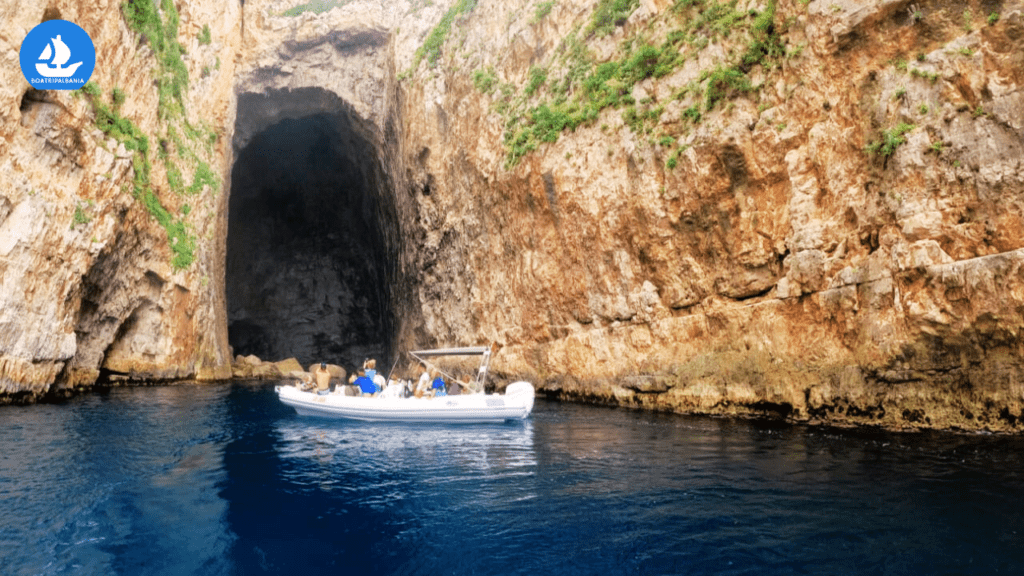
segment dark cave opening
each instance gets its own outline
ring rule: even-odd
[[[228,223],[226,286],[229,341],[236,355],[254,354],[265,361],[296,357],[303,366],[322,361],[339,364],[350,370],[369,356],[383,360],[390,358],[395,322],[390,306],[390,250],[386,243],[386,231],[388,187],[374,145],[363,136],[351,114],[341,111],[280,120],[255,133],[237,152],[232,173]],[[245,116],[240,98],[239,124]]]

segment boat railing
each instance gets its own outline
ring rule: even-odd
[[[485,382],[489,368],[489,364],[492,354],[492,350],[488,349],[483,356],[476,380],[474,383],[478,390],[483,391],[485,390]]]

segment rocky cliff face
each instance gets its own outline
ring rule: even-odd
[[[1017,429],[1021,426],[1021,256],[1024,21],[1019,2],[989,2],[572,2],[483,2],[454,20],[433,68],[406,48],[396,62],[413,70],[406,88],[405,141],[412,183],[431,190],[418,198],[426,239],[418,252],[422,309],[427,332],[450,342],[469,334],[506,343],[503,368],[511,375],[528,374],[556,396],[663,410],[728,414],[775,413],[802,420],[908,426]]]
[[[223,250],[227,191],[220,182],[230,169],[231,126],[234,118],[233,65],[238,41],[239,7],[230,3],[154,8],[129,23],[118,2],[96,1],[4,2],[2,6],[0,106],[0,313],[0,392],[16,397],[92,383],[104,372],[114,377],[155,379],[229,375],[223,297]],[[97,63],[89,91],[32,91],[21,73],[17,55],[22,39],[37,23],[54,18],[76,22],[89,33],[96,47]]]
[[[907,426],[1013,429],[1021,428],[1024,228],[1024,4],[1015,1],[915,2],[640,0],[313,2],[251,0],[242,5],[181,7],[177,34],[189,80],[177,113],[161,113],[160,66],[148,41],[112,5],[3,8],[6,62],[30,27],[53,12],[85,27],[114,68],[98,65],[95,79],[108,103],[114,86],[129,94],[120,111],[150,137],[151,190],[172,217],[165,227],[136,192],[139,153],[96,127],[96,96],[30,93],[15,64],[5,67],[3,152],[0,249],[3,257],[3,377],[8,394],[95,381],[101,370],[150,378],[211,375],[228,360],[227,340],[284,357],[288,343],[300,342],[310,356],[354,359],[418,345],[500,342],[499,374],[530,379],[553,396],[679,412],[782,415],[799,420]],[[190,196],[201,161],[224,181]],[[194,260],[182,267],[180,242],[192,239]],[[182,137],[186,125],[207,131],[193,143]],[[175,156],[171,126],[191,155]],[[306,133],[318,144],[283,144]],[[199,42],[207,24],[213,41]]]

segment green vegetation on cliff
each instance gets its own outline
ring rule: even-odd
[[[726,48],[726,53],[713,68],[703,70],[696,80],[676,91],[671,98],[685,103],[681,118],[696,124],[722,101],[758,90],[749,74],[757,67],[769,72],[787,54],[775,18],[777,0],[770,0],[762,11],[738,11],[736,0],[721,2],[714,0],[676,0],[671,8],[642,27],[629,30],[620,44],[619,57],[597,61],[588,45],[612,33],[617,26],[623,26],[639,5],[638,0],[601,0],[585,25],[570,33],[547,61],[533,64],[522,87],[499,82],[492,67],[473,71],[474,86],[483,93],[492,94],[496,82],[500,88],[493,109],[502,116],[507,168],[511,168],[542,143],[556,142],[561,132],[592,124],[606,108],[621,108],[623,124],[638,136],[647,136],[652,144],[662,136],[674,137],[678,134],[658,134],[667,102],[658,102],[655,96],[633,97],[636,85],[650,78],[658,79],[672,74],[714,40]],[[677,151],[667,164],[674,167]]]
[[[907,142],[903,135],[917,127],[915,125],[902,122],[895,127],[888,130],[883,130],[881,134],[881,138],[868,144],[866,151],[870,154],[879,154],[884,158],[891,156],[900,145]]]
[[[535,8],[534,17],[531,21],[533,23],[537,23],[544,19],[551,11],[555,4],[555,0],[548,0],[537,4]]]
[[[481,92],[488,94],[492,92],[498,82],[497,76],[493,67],[489,67],[485,70],[479,70],[475,71],[473,76],[474,86]]]
[[[178,41],[179,14],[173,0],[160,0],[159,6],[150,0],[127,0],[121,6],[126,22],[152,49],[156,63],[153,72],[158,94],[157,116],[165,133],[158,138],[157,157],[164,165],[168,188],[177,195],[197,194],[208,187],[215,194],[219,186],[218,179],[203,156],[212,156],[212,144],[217,135],[210,130],[191,126],[185,107],[185,95],[188,88],[188,70],[182,57],[185,51]],[[185,217],[192,211],[188,204],[183,204],[179,216],[174,215],[161,201],[152,178],[151,139],[133,120],[121,113],[129,95],[119,87],[112,89],[108,103],[99,84],[90,81],[81,90],[88,98],[94,113],[97,128],[124,146],[132,155],[133,178],[131,187],[133,196],[142,203],[150,214],[166,230],[174,268],[179,270],[187,268],[195,261],[196,240]],[[171,158],[172,147],[192,174],[192,184],[186,188],[184,174]],[[211,42],[211,32],[205,26],[199,38],[201,44]],[[188,138],[187,142],[178,138],[176,126],[182,128]]]
[[[452,25],[459,16],[469,13],[476,7],[478,0],[458,0],[442,17],[439,23],[431,30],[423,44],[416,52],[414,60],[408,72],[414,72],[425,57],[431,68],[436,66],[441,55],[443,46],[451,29]]]
[[[316,14],[324,13],[336,7],[344,6],[353,0],[312,0],[310,1],[290,8],[280,13],[283,16],[294,17],[306,12],[310,12]]]
[[[621,26],[639,5],[639,0],[600,0],[592,16],[586,31],[588,35],[593,34],[604,36],[610,34],[617,26]]]
[[[73,215],[72,223],[70,227],[73,230],[76,226],[86,224],[90,222],[92,218],[86,211],[93,206],[93,202],[90,200],[86,202],[84,209],[81,202],[76,203],[76,206]]]
[[[133,152],[132,160],[133,172],[133,194],[147,209],[154,218],[167,232],[169,244],[172,252],[172,264],[176,270],[187,268],[194,260],[195,239],[189,232],[183,218],[174,218],[162,204],[153,190],[151,179],[152,167],[149,158],[149,139],[139,127],[129,119],[121,116],[117,99],[112,95],[113,107],[107,105],[103,100],[99,87],[94,84],[89,90],[85,90],[93,107],[96,126],[105,134],[123,144],[126,150]]]
[[[184,112],[184,93],[188,87],[188,72],[181,55],[186,51],[178,41],[178,27],[180,18],[173,0],[160,0],[160,10],[151,0],[130,0],[121,5],[128,27],[138,33],[150,46],[155,54],[158,66],[155,71],[161,118]]]
[[[197,36],[198,42],[202,45],[207,45],[211,44],[212,40],[212,34],[208,24],[204,24],[204,25],[198,37]]]

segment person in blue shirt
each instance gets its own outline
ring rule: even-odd
[[[372,395],[378,392],[376,384],[369,378],[367,376],[364,370],[359,370],[358,375],[353,384],[358,387],[363,395]]]
[[[435,372],[435,377],[432,383],[433,396],[437,397],[446,396],[447,394],[446,390],[445,383],[442,377]]]

